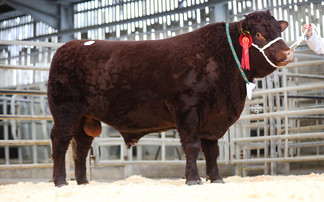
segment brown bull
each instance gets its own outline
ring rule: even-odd
[[[177,129],[180,136],[182,147],[186,155],[186,164],[185,175],[187,184],[201,184],[196,163],[198,154],[201,150],[205,153],[207,177],[213,182],[223,182],[217,167],[218,145],[218,140],[239,117],[243,109],[247,94],[244,80],[235,61],[226,36],[225,23],[213,23],[205,26],[192,32],[166,39],[150,41],[103,41],[73,40],[59,48],[53,58],[48,83],[48,101],[54,120],[54,125],[51,134],[54,164],[53,177],[56,186],[67,184],[65,170],[65,154],[71,139],[73,143],[75,170],[75,176],[78,184],[88,183],[86,176],[86,165],[85,160],[92,143],[93,138],[99,135],[101,131],[100,121],[105,123],[119,131],[128,146],[135,144],[140,138],[149,133],[166,131],[172,129]],[[241,61],[242,48],[239,44],[239,38],[242,30],[249,31],[254,42],[257,46],[262,47],[281,35],[288,25],[286,21],[276,21],[271,15],[269,11],[260,11],[246,15],[244,20],[229,24],[229,31],[237,54]],[[250,58],[251,70],[245,72],[249,81],[268,75],[276,69],[268,63],[264,57],[255,47],[250,47]],[[264,51],[266,55],[272,63],[282,66],[288,64],[291,60],[290,50],[283,41],[279,40]]]

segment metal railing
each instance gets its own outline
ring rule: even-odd
[[[255,99],[246,103],[246,107],[238,122],[230,129],[230,140],[232,157],[231,162],[236,165],[236,172],[240,175],[246,176],[248,171],[253,170],[264,170],[264,174],[276,174],[276,163],[303,161],[310,161],[323,160],[324,155],[319,155],[319,147],[323,145],[324,133],[323,129],[324,111],[324,98],[323,100],[324,87],[323,76],[310,74],[288,73],[288,69],[309,66],[309,68],[316,67],[324,64],[324,60],[316,60],[294,63],[282,67],[280,72],[274,74],[272,79],[269,76],[261,80],[263,88],[254,92]],[[301,156],[301,149],[308,147],[317,147],[317,151],[316,155],[307,155]],[[309,119],[316,120],[316,124],[308,123],[309,125],[300,126],[300,119]],[[263,113],[251,114],[251,106],[255,105],[259,106],[259,111],[263,111]],[[311,83],[296,84],[299,77],[310,79]],[[313,103],[315,104],[303,104],[305,101],[310,102],[314,100],[320,100]],[[251,137],[252,131],[257,132],[257,136]],[[251,154],[253,150],[257,150],[257,154]],[[295,78],[296,82],[288,82],[294,80],[291,78]],[[265,84],[270,88],[264,89]],[[263,136],[260,135],[260,131],[263,131]],[[263,149],[263,155],[260,154]],[[264,165],[255,165],[259,163]],[[270,162],[270,169],[268,164]]]
[[[0,101],[2,105],[2,113],[0,116],[0,123],[3,127],[4,136],[3,140],[0,140],[0,147],[4,147],[4,161],[2,165],[0,165],[0,170],[9,169],[21,169],[44,168],[50,168],[53,166],[50,159],[50,141],[48,131],[48,122],[53,120],[52,116],[46,114],[47,101],[46,100],[47,93],[45,83],[41,83],[37,84],[31,84],[23,86],[18,86],[13,89],[13,88],[0,89]],[[0,40],[0,44],[13,45],[33,46],[52,47],[58,47],[62,45],[57,43],[34,42],[28,41],[12,41]],[[15,65],[7,65],[1,64],[0,69],[13,70],[23,70],[44,71],[48,71],[49,67],[42,67]],[[10,152],[9,148],[16,148],[18,155],[18,162],[14,161],[10,157]],[[43,157],[43,161],[39,158],[40,153]],[[23,110],[25,114],[20,114]],[[36,134],[38,133],[43,135]]]

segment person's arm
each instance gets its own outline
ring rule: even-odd
[[[304,32],[307,28],[306,36],[307,34],[306,41],[306,42],[310,49],[317,53],[318,54],[324,54],[324,50],[321,49],[320,43],[321,43],[323,48],[324,46],[324,38],[321,38],[321,39],[319,42],[316,37],[312,32],[312,24],[310,23],[308,24],[304,24],[304,26],[302,28],[302,32]]]
[[[313,33],[309,38],[308,36],[306,42],[310,49],[317,53],[318,54],[324,54],[323,50],[321,48],[319,43],[320,43],[324,44],[324,37],[323,39],[322,37],[320,42],[317,40],[315,35]],[[324,45],[322,45],[323,46],[324,48]]]

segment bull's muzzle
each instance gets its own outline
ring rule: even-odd
[[[293,51],[291,50],[287,50],[289,51],[284,51],[285,56],[286,54],[286,58],[285,62],[292,62],[293,60]]]
[[[280,66],[284,66],[288,64],[293,61],[293,51],[291,50],[287,50],[289,51],[283,51],[282,53],[284,57],[285,55],[285,58],[287,59],[283,60],[276,65]]]

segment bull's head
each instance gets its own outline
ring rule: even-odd
[[[245,15],[245,20],[241,21],[240,26],[240,31],[244,30],[249,32],[253,40],[254,46],[250,48],[252,54],[257,57],[258,60],[263,61],[268,60],[267,63],[273,66],[265,65],[265,67],[270,67],[266,69],[263,69],[263,73],[259,73],[268,75],[267,74],[275,70],[277,66],[284,66],[293,61],[293,53],[287,45],[280,38],[282,33],[288,26],[288,22],[284,21],[277,21],[271,14],[269,10],[267,11],[262,11],[254,12],[248,15]],[[264,58],[258,58],[263,56],[258,52],[263,51],[266,57]],[[258,74],[257,77],[261,77],[266,76]]]

